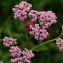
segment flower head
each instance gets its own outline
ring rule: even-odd
[[[19,50],[21,49],[17,46],[13,46],[9,48],[11,49],[9,50],[11,54],[12,57],[11,62],[12,63],[16,63],[14,62],[19,63],[26,63],[24,62],[28,63],[31,63],[30,59],[33,57],[34,57],[34,55],[31,50],[29,50],[25,48],[25,50],[21,51],[23,50]]]
[[[59,51],[62,52],[63,52],[63,39],[62,38],[58,38],[57,42],[56,43],[59,48]]]
[[[50,26],[54,23],[56,23],[56,18],[57,18],[55,14],[56,13],[54,13],[51,11],[46,11],[48,12],[42,11],[38,11],[40,12],[33,10],[31,10],[29,14],[28,14],[31,19],[31,20],[33,23],[34,24],[30,25],[30,33],[29,31],[30,35],[33,35],[36,40],[40,39],[38,40],[45,40],[43,39],[47,38],[48,34],[49,35],[46,29],[50,27],[48,26]],[[39,22],[36,22],[37,21]]]
[[[12,37],[8,38],[10,37],[4,37],[3,42],[3,44],[7,47],[9,47],[14,44],[17,44],[17,41],[16,43],[17,39],[13,39]]]
[[[43,39],[47,38],[48,34],[49,35],[46,29],[42,29],[39,24],[35,24],[34,26],[32,25],[30,25],[30,33],[29,31],[30,35],[33,35],[36,40],[45,40]]]
[[[19,47],[17,46],[11,46],[9,52],[10,52],[12,57],[14,58],[15,57],[20,57],[21,53],[21,51]]]
[[[29,12],[32,6],[32,4],[25,2],[27,1],[23,1],[18,4],[14,6],[16,7],[12,8],[12,9],[14,13],[14,18],[17,19],[18,18],[22,21],[24,21],[27,17],[27,12]]]
[[[54,23],[56,23],[56,18],[57,18],[55,14],[56,13],[54,13],[51,11],[46,11],[48,12],[43,11],[41,12],[39,12],[38,15],[38,20],[40,25],[42,25],[42,28],[47,28],[53,24]]]
[[[38,14],[37,16],[38,13],[39,12],[35,10],[31,10],[28,15],[31,19],[32,22],[37,22],[35,21],[39,18],[37,18]]]

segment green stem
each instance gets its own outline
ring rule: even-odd
[[[51,42],[56,40],[56,37],[55,39],[49,40],[36,46],[31,49],[32,51],[36,48],[47,43]]]
[[[57,40],[58,37],[59,38],[62,34],[63,36],[63,33],[62,33],[56,38],[51,40],[49,40],[36,46],[31,49],[32,51],[36,48],[47,43]]]
[[[34,36],[32,36],[27,40],[29,40]]]
[[[28,42],[29,37],[28,39],[28,34],[29,33],[25,32],[25,37]]]
[[[62,33],[56,38],[59,38],[62,34],[63,36],[63,33]]]

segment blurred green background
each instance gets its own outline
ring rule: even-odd
[[[38,44],[40,43],[33,38],[29,41],[27,39],[29,38],[24,38],[27,36],[29,36],[28,31],[27,33],[24,29],[24,26],[25,28],[24,23],[17,19],[16,21],[13,17],[13,14],[12,9],[15,5],[16,4],[17,4],[23,0],[0,0],[0,61],[3,61],[3,63],[10,63],[10,58],[12,58],[8,55],[11,53],[8,52],[9,48],[7,48],[3,45],[2,40],[5,36],[13,37],[14,38],[18,39],[18,46],[22,49],[26,48],[25,47],[29,49],[33,47]],[[56,14],[57,18],[57,23],[52,25],[53,26],[49,27],[48,31],[50,35],[47,39],[48,40],[52,39],[56,37],[61,33],[61,29],[63,22],[63,0],[24,0],[32,4],[32,6],[33,4],[32,9],[40,11],[46,11],[51,10]],[[49,48],[48,49],[47,51],[35,52],[34,51],[35,57],[31,59],[31,62],[34,63],[63,63],[63,54],[59,52],[59,50],[55,43],[56,42],[51,42],[53,43],[49,43],[45,45]],[[24,37],[22,36],[20,36],[24,34],[26,36]],[[46,41],[45,39],[44,41]]]

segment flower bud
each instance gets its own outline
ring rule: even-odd
[[[30,29],[30,25],[32,25],[32,22],[29,20],[25,22],[25,27],[26,31],[29,31]]]

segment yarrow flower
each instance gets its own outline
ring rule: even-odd
[[[39,11],[31,10],[28,15],[31,19],[31,21],[36,22],[38,20],[40,25],[42,25],[42,28],[48,28],[50,26],[54,23],[56,23],[56,18],[57,18],[55,14],[56,13],[54,13],[51,11],[46,11],[48,12],[43,11]]]
[[[14,13],[14,18],[17,19],[18,18],[22,21],[23,21],[27,18],[27,14],[30,10],[32,6],[32,4],[25,2],[27,1],[23,1],[18,4],[14,6],[16,7],[14,8],[12,8],[12,9]]]
[[[14,58],[15,57],[20,57],[21,53],[21,48],[20,50],[18,46],[11,46],[9,52],[10,52],[12,57]]]
[[[46,11],[48,12],[43,11],[41,12],[39,12],[38,15],[38,20],[40,25],[42,25],[42,28],[47,28],[53,24],[54,23],[56,23],[56,18],[57,18],[55,14],[56,13],[54,13],[51,11]]]
[[[29,59],[32,59],[30,58],[34,57],[34,55],[31,50],[29,50],[25,48],[26,49],[22,51],[22,55],[23,55],[24,62],[31,63]]]
[[[37,22],[35,21],[39,18],[37,18],[38,14],[38,11],[34,10],[30,10],[29,14],[28,15],[31,19],[32,22]]]
[[[56,19],[58,18],[56,17],[55,13],[52,12],[52,11],[36,11],[36,10],[30,10],[32,6],[32,4],[28,3],[25,1],[20,2],[19,5],[18,4],[17,5],[15,5],[15,8],[12,9],[14,13],[14,17],[15,19],[19,18],[21,21],[23,21],[28,17],[30,18],[30,22],[27,22],[25,25],[26,27],[25,28],[26,28],[26,30],[29,30],[29,27],[31,27],[32,26],[32,28],[30,28],[31,31],[30,31],[30,35],[34,35],[35,39],[38,40],[39,39],[39,40],[44,40],[44,38],[47,38],[48,35],[49,35],[46,29],[49,28],[52,24],[56,23]],[[36,24],[40,24],[38,25],[39,28],[35,27]],[[31,24],[31,21],[32,21],[32,24]],[[31,24],[31,25],[28,25],[28,24]],[[38,31],[37,29],[39,29]],[[26,24],[27,24],[27,25]],[[36,29],[35,29],[36,28]],[[41,30],[41,31],[40,31]]]
[[[56,43],[59,48],[59,51],[62,52],[63,52],[63,39],[62,38],[58,38],[57,42]]]
[[[7,47],[9,47],[14,44],[17,44],[17,41],[16,43],[17,39],[13,39],[12,37],[8,38],[10,37],[4,37],[3,42],[3,44]]]
[[[30,59],[33,57],[34,57],[34,55],[31,50],[29,50],[25,48],[26,49],[22,51],[18,46],[10,46],[13,44],[17,44],[16,40],[18,39],[8,38],[10,37],[6,37],[3,39],[3,43],[6,47],[10,47],[10,50],[9,51],[12,57],[10,62],[13,63],[26,63],[24,62],[29,63],[31,63]]]
[[[29,17],[31,17],[31,19],[33,22],[32,26],[31,24],[30,27],[30,33],[29,31],[30,35],[33,35],[36,40],[44,40],[46,37],[47,39],[47,37],[49,34],[46,29],[50,27],[48,26],[50,26],[54,23],[56,23],[56,18],[57,18],[55,14],[51,11],[46,11],[48,12],[42,11],[38,11],[40,12],[33,10],[31,10],[29,14]]]
[[[11,54],[11,56],[14,58],[11,59],[11,63],[16,63],[14,62],[21,63],[26,62],[27,63],[31,63],[30,59],[33,57],[34,57],[34,55],[31,50],[29,50],[25,48],[25,50],[21,51],[19,47],[17,46],[13,46],[9,48],[11,49],[9,50]]]
[[[30,27],[31,31],[29,32],[31,36],[32,34],[36,40],[44,40],[46,37],[47,39],[47,37],[49,34],[46,29],[42,29],[39,24],[34,24],[36,25],[30,25]]]

